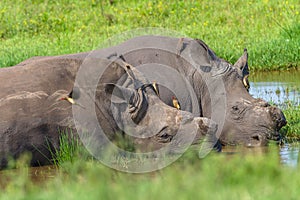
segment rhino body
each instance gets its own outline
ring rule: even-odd
[[[51,162],[52,154],[59,146],[59,134],[65,130],[70,130],[74,133],[78,131],[86,131],[90,134],[89,140],[93,142],[87,145],[96,145],[98,151],[106,145],[105,140],[115,141],[122,140],[130,141],[135,146],[136,150],[147,152],[167,147],[165,152],[175,152],[192,144],[198,144],[206,135],[214,145],[217,124],[207,118],[197,117],[186,111],[181,111],[167,105],[161,101],[152,85],[143,74],[131,66],[121,61],[112,62],[106,59],[98,58],[88,58],[83,54],[79,55],[34,58],[21,63],[17,66],[0,69],[1,90],[0,97],[0,155],[1,167],[6,166],[9,157],[16,158],[24,152],[30,152],[32,156],[31,165],[43,165]],[[78,97],[74,99],[76,103],[72,105],[67,101],[59,100],[69,94],[72,90]],[[93,76],[98,69],[102,70],[102,77]],[[77,77],[79,71],[83,75],[81,79]],[[129,129],[133,135],[127,137]],[[150,134],[145,136],[145,132]]]

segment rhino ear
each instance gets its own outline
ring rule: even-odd
[[[238,60],[234,65],[234,67],[238,69],[238,73],[242,76],[244,86],[248,91],[250,87],[248,79],[249,74],[248,59],[248,55],[246,47],[244,50],[244,53]]]
[[[105,93],[110,95],[111,97],[111,102],[116,103],[130,103],[132,98],[133,98],[135,94],[135,90],[126,88],[112,83],[109,83],[104,85],[105,91]]]
[[[242,77],[246,77],[244,76],[249,75],[248,59],[248,55],[247,50],[245,47],[244,52],[243,54],[234,65],[234,67],[238,69],[239,72]]]

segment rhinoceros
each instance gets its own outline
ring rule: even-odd
[[[231,64],[225,60],[220,58],[202,40],[187,38],[174,38],[170,37],[149,35],[145,36],[135,37],[115,46],[93,51],[92,52],[77,54],[84,57],[98,57],[112,59],[121,59],[134,66],[146,74],[150,81],[157,81],[157,87],[160,92],[160,98],[168,105],[173,106],[174,95],[179,101],[181,109],[192,113],[196,116],[209,118],[218,123],[218,130],[217,135],[223,145],[237,145],[241,144],[249,147],[262,146],[266,145],[269,140],[278,140],[280,136],[279,130],[287,123],[283,113],[279,108],[272,106],[264,100],[253,98],[248,91],[250,86],[248,80],[249,73],[248,60],[248,54],[246,48],[243,54],[234,65]]]
[[[158,97],[155,87],[137,69],[122,61],[112,61],[105,59],[86,58],[81,55],[76,56],[65,56],[34,58],[21,63],[17,66],[0,69],[1,90],[0,97],[0,167],[6,166],[8,157],[16,158],[24,152],[31,152],[32,156],[31,165],[44,165],[51,161],[53,150],[59,148],[59,130],[85,131],[92,136],[92,145],[103,145],[102,140],[108,139],[114,141],[125,139],[130,141],[140,151],[152,151],[166,147],[168,152],[176,152],[180,147],[184,148],[191,144],[198,144],[203,137],[208,135],[208,142],[215,143],[215,133],[218,125],[208,118],[196,117],[191,113],[168,106]],[[102,76],[93,76],[100,70]],[[131,130],[131,136],[124,133]],[[68,97],[71,101],[62,101]],[[102,130],[104,134],[99,134]]]

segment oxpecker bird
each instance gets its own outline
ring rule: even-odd
[[[80,95],[80,93],[79,88],[75,87],[73,89],[68,95],[61,98],[58,100],[66,100],[72,104],[75,104],[75,100],[78,99],[79,99]]]
[[[180,110],[181,109],[180,104],[178,100],[174,95],[172,98],[173,105],[176,109]]]
[[[157,94],[158,97],[159,95],[159,90],[156,82],[155,80],[152,84],[156,94]]]

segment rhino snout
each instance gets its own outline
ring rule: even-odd
[[[280,109],[275,107],[271,107],[270,112],[271,117],[274,122],[276,127],[275,127],[278,132],[282,127],[286,125],[287,123],[286,119],[283,113]]]
[[[281,128],[287,124],[286,118],[285,117],[282,111],[278,108],[274,106],[272,106],[267,102],[261,99],[258,99],[256,103],[259,107],[264,108],[265,108],[269,109],[270,117],[271,115],[271,120],[275,123],[276,129],[276,130],[280,130],[280,128]]]

